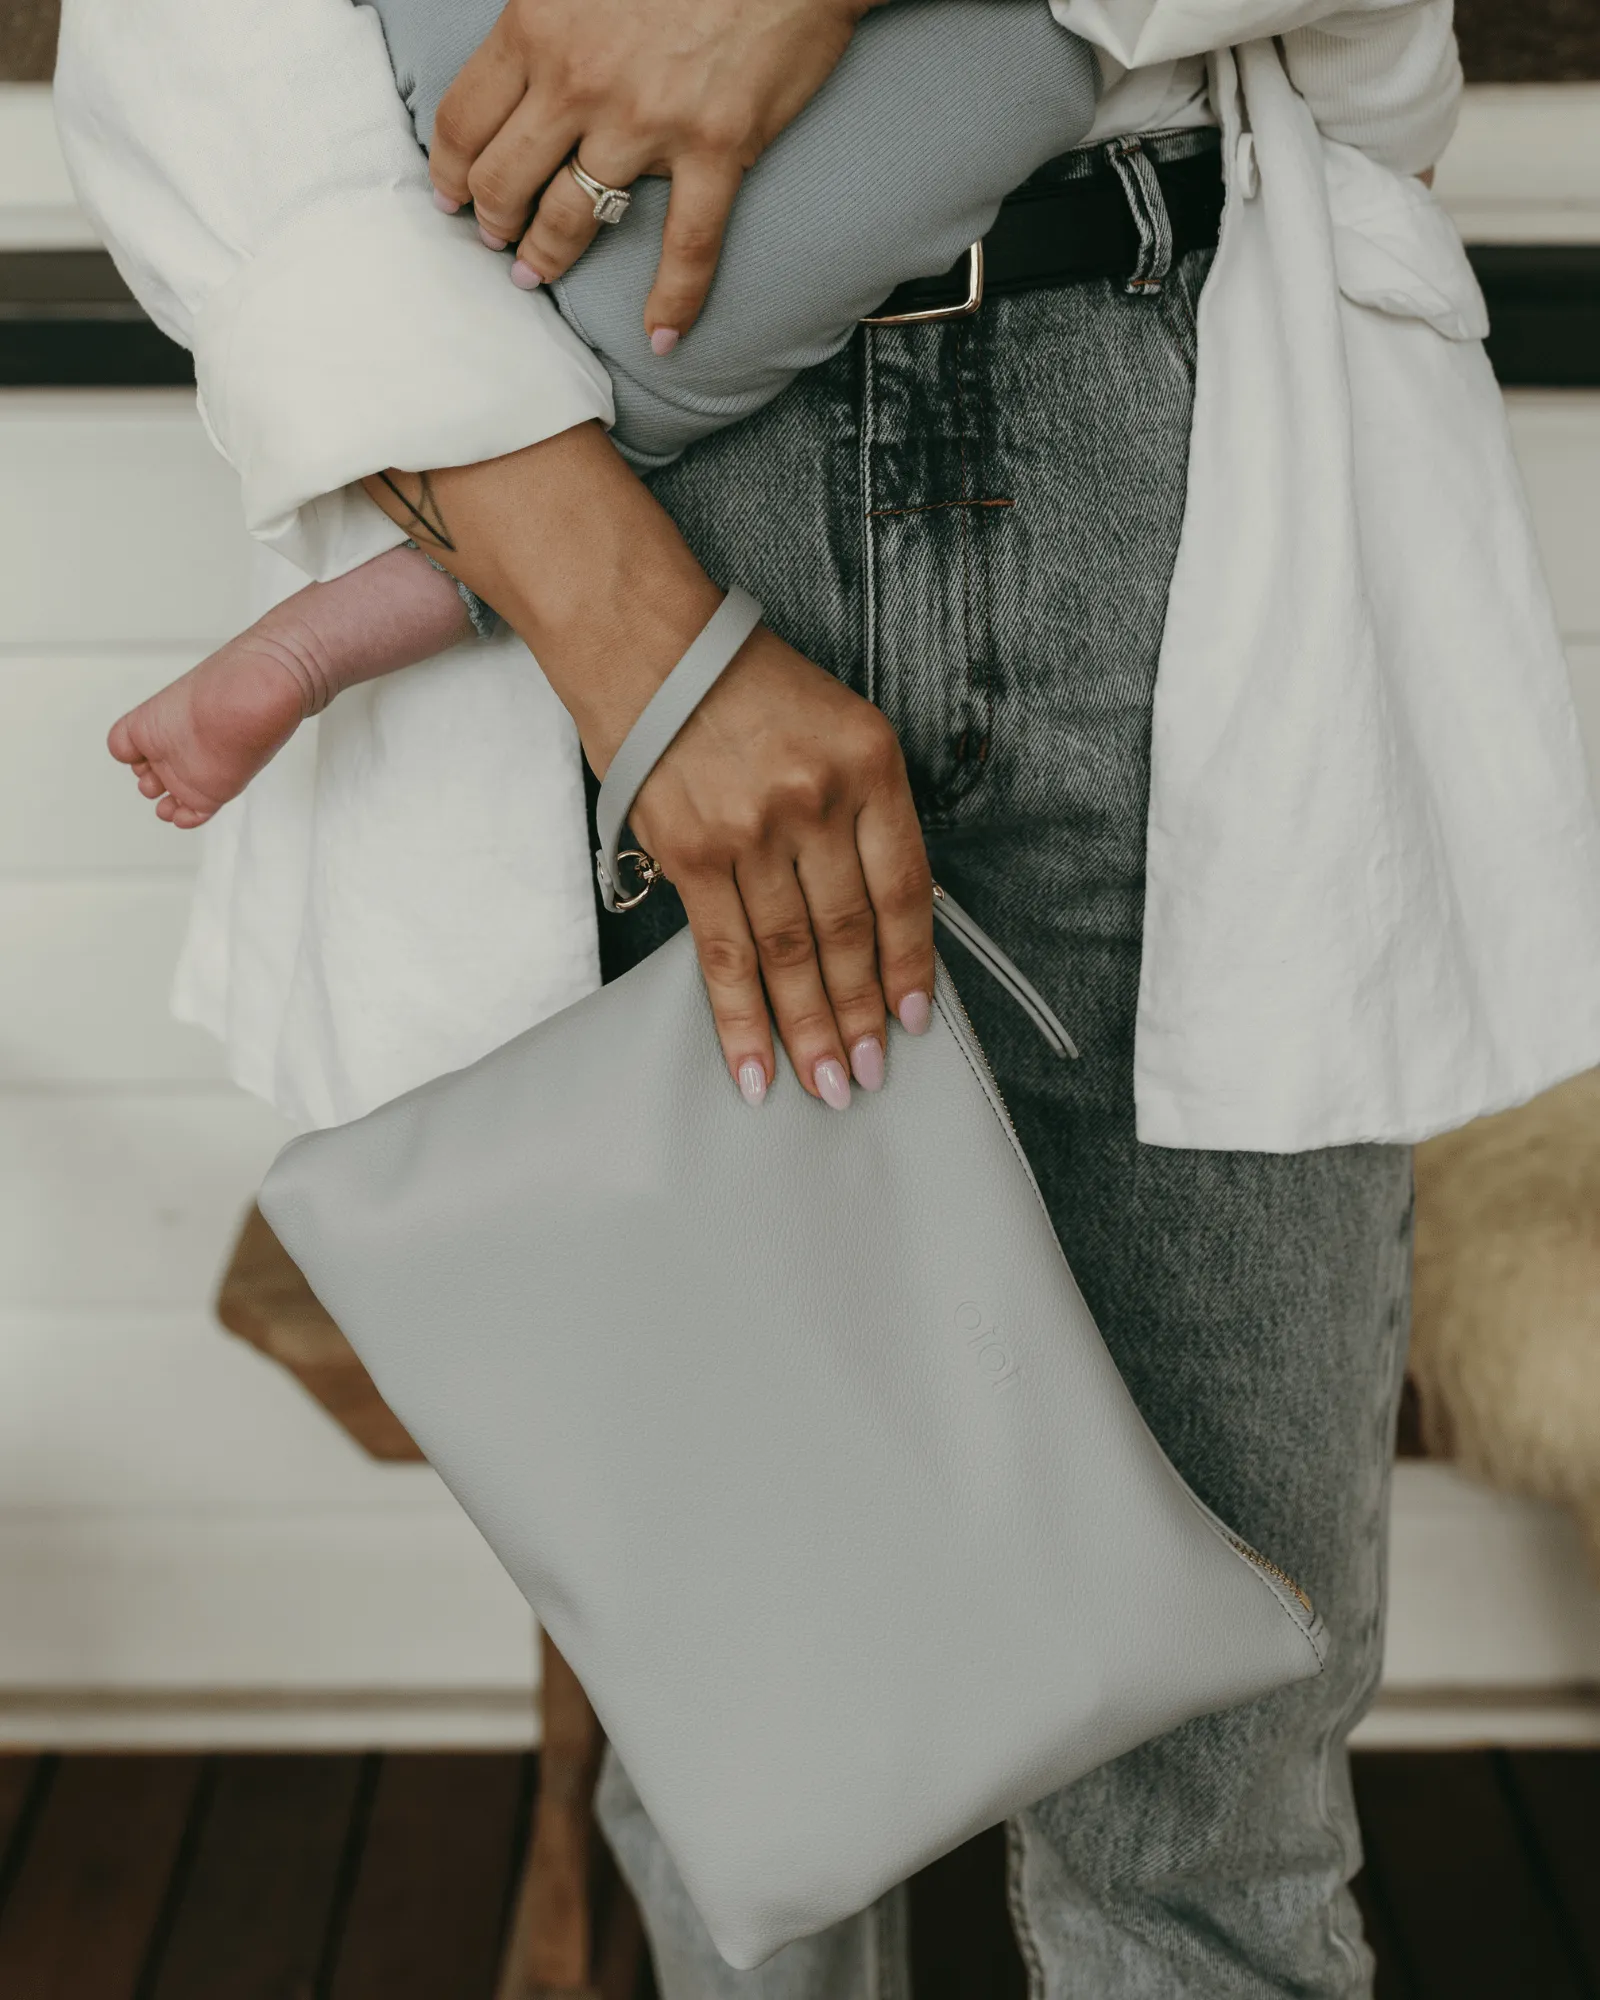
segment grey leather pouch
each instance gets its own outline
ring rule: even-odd
[[[740,1968],[845,1915],[982,1828],[1191,1715],[1245,1701],[1320,1670],[1322,1629],[1294,1583],[1226,1530],[1189,1492],[1140,1418],[1076,1287],[981,1049],[942,965],[928,1034],[891,1033],[888,1084],[839,1115],[805,1094],[783,1060],[763,1108],[748,1109],[729,1080],[688,932],[625,977],[490,1054],[346,1126],[296,1139],[272,1167],[261,1209],[575,1669],[722,1953]],[[754,620],[735,592],[618,753],[601,800],[604,875],[616,881],[616,837],[638,784]],[[1069,1047],[1048,1007],[985,935],[966,919],[948,925],[1024,1003],[1056,1048]]]

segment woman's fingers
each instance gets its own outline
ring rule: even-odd
[[[439,104],[429,156],[429,171],[435,189],[460,205],[472,199],[469,178],[471,167],[522,103],[528,87],[528,65],[524,54],[504,32],[504,17],[459,73]],[[532,190],[516,220],[520,223],[531,203]]]
[[[809,912],[822,980],[853,1077],[864,1089],[875,1090],[882,1086],[885,1071],[886,1013],[880,977],[875,915],[852,828],[847,824],[831,826],[825,837],[802,850],[795,867]]]
[[[549,281],[565,273],[591,243],[602,225],[594,213],[596,197],[584,189],[565,165],[574,148],[566,147],[519,245],[518,260],[542,280]],[[638,161],[615,143],[588,136],[576,148],[578,161],[586,173],[606,187],[629,188],[641,169]]]
[[[474,200],[490,243],[518,240],[537,201],[541,214],[523,249],[521,283],[563,273],[595,235],[592,207],[580,212],[555,171],[581,138],[584,169],[606,185],[625,188],[643,171],[673,178],[671,218],[645,325],[664,354],[697,317],[709,287],[727,218],[743,172],[804,107],[839,60],[865,10],[863,0],[662,0],[643,8],[634,0],[507,0],[494,26],[453,82],[436,115],[431,173],[443,206]],[[597,142],[608,134],[623,157],[606,157]],[[509,121],[524,128],[503,146],[497,138]]]
[[[693,324],[702,309],[716,271],[729,216],[744,175],[736,157],[725,156],[682,156],[673,165],[671,191],[657,273],[645,307],[645,328],[655,352],[666,353]]]
[[[857,819],[854,836],[875,919],[877,963],[882,993],[887,1006],[910,1032],[922,1033],[930,1023],[934,978],[934,955],[931,874],[918,818],[896,745],[898,772],[871,792]]]
[[[542,98],[530,92],[471,164],[466,178],[480,230],[491,244],[502,247],[521,238],[543,189],[556,177],[576,138],[573,128],[556,120]]]
[[[766,849],[740,860],[736,878],[753,938],[768,1002],[790,1061],[803,1087],[838,1110],[848,1106],[850,1094],[847,1052],[820,967],[812,913],[793,864]]]
[[[884,1083],[887,1010],[917,1032],[927,1026],[933,989],[932,888],[922,837],[898,740],[881,713],[764,628],[758,628],[642,787],[630,817],[635,831],[681,892],[696,940],[726,1058],[734,1077],[754,1058],[770,1082],[773,1021],[803,1088],[841,1110],[850,1100],[850,1077],[870,1091]]]
[[[711,873],[679,877],[675,882],[685,906],[723,1051],[731,1074],[748,1103],[760,1104],[775,1073],[770,1018],[761,982],[760,963],[742,898],[731,876]]]

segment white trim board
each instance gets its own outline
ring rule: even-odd
[[[1584,1748],[1600,1746],[1600,1687],[1580,1687],[1564,1690],[1514,1691],[1498,1696],[1434,1690],[1403,1697],[1383,1690],[1352,1738],[1359,1750],[1459,1750],[1495,1747],[1534,1748]]]
[[[1385,1697],[1412,1704],[1482,1698],[1510,1702],[1600,1686],[1600,1595],[1575,1522],[1566,1512],[1540,1502],[1496,1493],[1443,1465],[1408,1460],[1396,1466],[1391,1535],[1391,1587],[1384,1674]]]
[[[1544,85],[1477,85],[1466,90],[1457,132],[1438,167],[1436,189],[1469,244],[1600,244],[1600,82]]]
[[[243,1690],[222,1696],[197,1693],[164,1696],[65,1691],[39,1696],[0,1694],[0,1752],[24,1750],[277,1751],[442,1750],[517,1750],[537,1748],[540,1738],[536,1683],[472,1695],[458,1688],[397,1695],[391,1690],[280,1693],[273,1690]]]
[[[0,84],[0,250],[94,248],[100,238],[78,205],[56,135],[49,84]]]
[[[1472,85],[1465,93],[1459,129],[1439,168],[1438,190],[1468,241],[1491,243],[1600,243],[1600,84]],[[77,203],[55,133],[48,84],[0,84],[0,249],[93,247],[99,239]]]

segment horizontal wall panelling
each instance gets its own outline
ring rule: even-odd
[[[27,755],[14,758],[0,793],[0,879],[15,874],[54,876],[71,872],[161,871],[187,882],[198,863],[199,840],[160,821],[126,768],[112,760],[104,744],[110,725],[130,708],[192,665],[205,647],[113,645],[102,651],[0,652],[0,725],[8,742],[27,745]]]
[[[6,588],[0,594],[0,648],[149,644],[175,646],[187,639],[213,645],[243,623],[251,543],[242,525],[237,478],[204,436],[191,395],[181,391],[0,391],[0,548],[5,551]]]
[[[0,1514],[261,1511],[282,1507],[291,1496],[295,1510],[358,1510],[453,1518],[457,1507],[426,1465],[382,1465],[363,1452],[287,1373],[244,1342],[225,1335],[204,1307],[160,1311],[115,1308],[0,1311]]]
[[[532,1621],[524,1604],[465,1516],[279,1508],[273,1511],[0,1515],[0,1577],[5,1578],[6,1616],[0,1623],[0,1689],[26,1692],[54,1687],[79,1694],[196,1691],[453,1691],[460,1700],[532,1686]]]
[[[0,1103],[0,1304],[202,1306],[210,1300],[249,1200],[290,1129],[276,1112],[226,1085],[189,1087],[11,1090]]]
[[[191,894],[187,875],[150,878],[0,880],[0,933],[8,947],[0,957],[0,1085],[191,1082],[224,1078],[221,1049],[211,1035],[171,1018],[167,1003],[174,963],[186,928]]]
[[[1600,81],[1539,86],[1475,86],[1466,91],[1456,132],[1438,167],[1435,188],[1470,243],[1600,244]]]
[[[0,249],[47,247],[87,247],[97,244],[97,234],[77,203],[56,136],[50,89],[38,82],[0,83]]]
[[[284,1375],[212,1326],[209,1301],[246,1203],[288,1126],[220,1079],[216,1051],[166,1020],[164,997],[198,845],[162,827],[102,747],[109,720],[247,620],[253,571],[234,478],[203,436],[189,393],[0,391],[0,722],[27,747],[0,805],[0,1336],[0,1738],[83,1742],[527,1742],[533,1650],[528,1613],[470,1525],[426,1469],[371,1464]],[[1600,1678],[1600,1634],[1565,1519],[1422,1466],[1400,1468],[1387,1704],[1369,1729],[1421,1733],[1486,1701],[1559,1732],[1587,1714],[1582,1689]],[[1592,550],[1600,506],[1600,395],[1521,393],[1507,399],[1592,739],[1600,747],[1600,585]],[[1473,200],[1472,147],[1494,136],[1470,102],[1453,201]]]
[[[1595,561],[1596,538],[1600,528],[1600,394],[1577,391],[1514,391],[1505,397],[1512,435],[1522,469],[1561,628],[1573,640],[1600,638],[1600,564]]]

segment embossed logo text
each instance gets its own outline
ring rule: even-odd
[[[975,1301],[967,1300],[958,1305],[953,1316],[955,1327],[993,1390],[1000,1390],[1018,1379],[1020,1371],[1011,1353],[980,1306]]]

